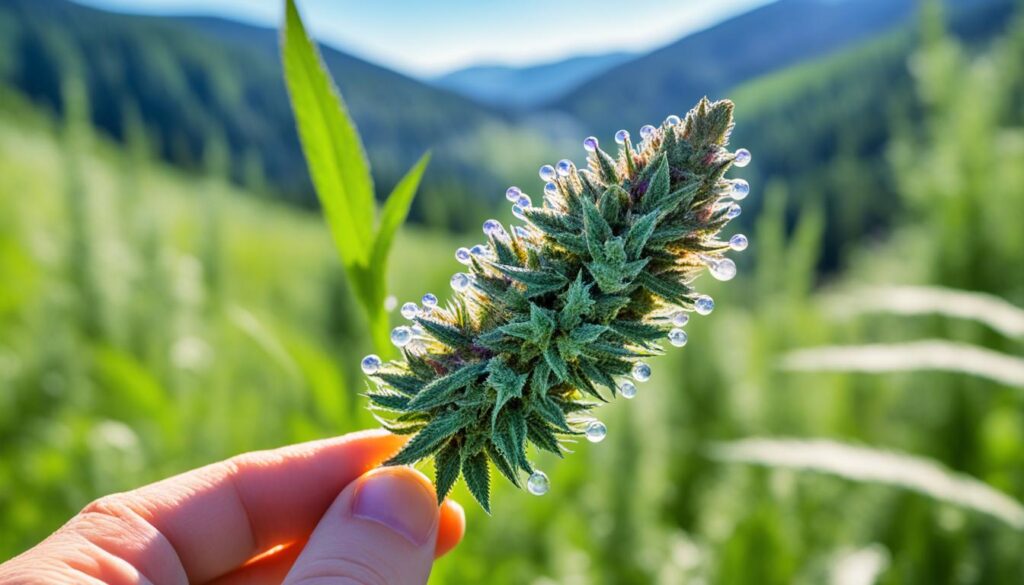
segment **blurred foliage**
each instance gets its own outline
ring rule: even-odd
[[[977,478],[1018,501],[1024,500],[1024,391],[962,374],[923,371],[874,374],[789,372],[777,366],[788,350],[824,345],[945,338],[1021,357],[1024,346],[976,322],[933,315],[837,318],[823,298],[854,284],[928,284],[987,292],[1024,307],[1024,235],[1024,25],[1017,16],[1005,34],[984,46],[958,41],[930,14],[911,56],[866,62],[846,86],[824,84],[828,70],[788,70],[737,92],[739,124],[754,126],[751,87],[768,109],[783,92],[807,97],[785,117],[797,128],[833,127],[825,107],[856,99],[870,102],[884,175],[891,189],[877,193],[863,167],[866,153],[848,145],[829,157],[829,180],[854,209],[883,196],[886,229],[832,208],[824,192],[763,174],[743,218],[751,217],[751,247],[738,279],[724,286],[711,283],[718,310],[689,324],[690,345],[654,362],[655,375],[635,400],[605,407],[609,438],[598,446],[579,442],[574,456],[556,464],[540,456],[537,464],[550,471],[552,491],[539,499],[498,484],[493,517],[469,508],[468,538],[435,568],[435,583],[838,583],[854,558],[879,560],[879,583],[1019,583],[1024,570],[1024,535],[990,518],[899,489],[786,470],[718,463],[706,456],[709,442],[752,436],[823,437],[915,454]],[[0,522],[0,557],[11,556],[41,539],[91,499],[241,452],[368,427],[356,363],[369,345],[322,220],[234,188],[213,172],[199,176],[167,168],[155,160],[160,140],[127,114],[122,121],[133,137],[124,148],[94,134],[80,113],[61,123],[5,89],[0,96]],[[405,230],[396,242],[388,280],[401,301],[444,290],[455,264],[451,251],[472,241],[436,231]],[[766,126],[754,159],[798,160],[807,149],[782,124]],[[835,227],[833,216],[854,223],[837,240],[848,260],[825,283],[815,268]],[[59,88],[70,113],[88,110],[82,91],[69,82]],[[223,168],[216,138],[206,137],[199,148],[211,169]],[[834,109],[854,133],[867,119]],[[453,206],[443,210],[472,225],[480,219]],[[875,69],[893,74],[891,85],[864,77]],[[907,40],[879,40],[877,56]],[[907,93],[893,102],[882,98],[903,83]],[[821,172],[815,158],[799,163],[807,173]],[[819,63],[841,63],[842,54]]]

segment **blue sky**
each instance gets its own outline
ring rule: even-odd
[[[641,51],[656,47],[771,0],[349,0],[298,0],[300,9],[314,34],[325,42],[368,59],[414,75],[430,75],[480,63],[503,63],[517,65],[544,62],[573,55],[599,53],[617,50]],[[279,24],[282,0],[77,0],[82,3],[115,10],[156,14],[212,14],[269,26]]]

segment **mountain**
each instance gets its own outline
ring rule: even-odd
[[[432,84],[464,95],[482,103],[517,110],[524,110],[555,100],[587,80],[634,57],[632,53],[616,52],[598,55],[578,56],[554,62],[524,67],[493,65],[474,66],[448,73],[429,80]]]
[[[566,113],[580,120],[586,128],[606,135],[621,127],[636,128],[645,123],[657,123],[669,114],[705,95],[715,98],[725,97],[725,92],[742,82],[797,64],[810,61],[868,39],[908,21],[915,12],[917,0],[779,0],[683,38],[676,42],[613,68],[591,79],[549,105],[552,109]],[[982,4],[987,0],[952,0],[952,4],[959,6]]]
[[[182,166],[200,166],[207,143],[222,136],[233,154],[233,174],[240,179],[254,167],[276,191],[295,201],[310,204],[314,201],[294,126],[278,56],[278,34],[275,30],[211,18],[163,18],[109,13],[62,0],[3,0],[0,11],[0,82],[15,88],[58,113],[62,111],[61,84],[69,75],[78,75],[87,85],[93,123],[116,138],[124,135],[127,110],[137,110],[162,157]],[[321,47],[325,62],[336,79],[364,139],[381,190],[387,190],[425,150],[434,149],[435,155],[425,180],[424,193],[445,191],[446,199],[472,202],[474,193],[486,188],[497,194],[504,181],[484,159],[488,150],[475,145],[484,137],[511,131],[505,114],[449,91],[434,87],[328,47]],[[449,178],[460,177],[457,186]]]

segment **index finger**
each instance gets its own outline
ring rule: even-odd
[[[404,442],[403,438],[381,431],[369,431],[267,451],[248,453],[155,483],[133,491],[104,498],[86,508],[82,514],[99,513],[114,515],[128,513],[138,515],[149,524],[167,541],[190,582],[205,582],[233,570],[263,551],[305,538],[337,495],[346,485],[394,454]],[[161,550],[159,538],[154,538],[152,545],[135,551],[133,562],[142,573],[152,577],[144,567],[167,567],[169,551]]]

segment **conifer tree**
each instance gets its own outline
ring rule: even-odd
[[[659,127],[643,126],[640,143],[634,146],[627,131],[617,132],[618,152],[614,157],[600,148],[596,137],[586,138],[587,169],[577,169],[569,159],[541,167],[540,176],[545,182],[541,206],[515,186],[506,193],[521,224],[508,229],[494,219],[483,223],[487,244],[457,250],[456,258],[468,268],[452,277],[453,296],[443,308],[432,293],[402,307],[402,314],[415,324],[394,329],[391,342],[403,349],[404,360],[385,363],[375,355],[365,357],[361,366],[373,383],[368,399],[383,425],[394,433],[413,435],[403,449],[386,463],[399,466],[434,457],[438,498],[441,502],[461,475],[485,511],[490,509],[490,464],[514,484],[538,495],[548,491],[547,477],[530,463],[529,446],[563,456],[563,440],[578,435],[597,442],[607,433],[603,424],[585,414],[618,393],[629,399],[652,373],[644,359],[662,352],[660,341],[685,346],[688,313],[709,314],[714,300],[697,292],[693,281],[707,268],[717,279],[730,280],[736,273],[735,263],[723,254],[745,248],[748,240],[739,234],[724,242],[717,235],[741,211],[738,203],[750,190],[745,180],[724,178],[731,165],[745,166],[751,155],[744,148],[732,153],[725,148],[733,123],[733,103],[703,99],[684,119],[672,115]]]

